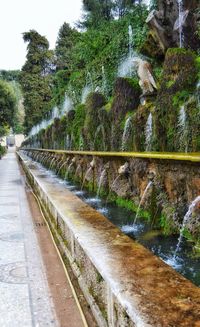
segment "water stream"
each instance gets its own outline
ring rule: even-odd
[[[149,182],[146,187],[140,201],[137,212],[136,211],[136,215],[134,221],[134,225],[136,224],[140,211],[142,204],[144,204],[144,202],[148,193],[148,191],[152,185],[152,181],[149,181]]]
[[[126,147],[128,139],[131,133],[132,125],[132,117],[128,117],[125,123],[122,139],[121,151],[123,151],[127,150]]]
[[[129,25],[128,28],[128,55],[123,59],[118,68],[118,76],[123,77],[131,77],[132,73],[132,60],[134,56],[134,49],[133,34],[133,30],[131,25]]]
[[[81,186],[81,190],[82,190],[84,186],[87,179],[87,178],[92,170],[93,167],[91,165],[86,172],[84,177],[83,182]]]
[[[80,184],[69,181],[70,180],[64,181],[57,177],[55,173],[45,169],[41,164],[37,163],[36,164],[47,177],[51,177],[55,182],[63,184],[68,189],[106,217],[114,224],[122,230],[123,232],[136,241],[142,244],[160,258],[176,270],[194,283],[200,286],[200,260],[194,257],[191,244],[187,242],[183,236],[183,231],[193,212],[200,199],[199,195],[191,204],[188,209],[188,211],[184,217],[182,227],[179,235],[164,236],[160,230],[154,230],[149,222],[143,218],[138,216],[128,209],[119,207],[114,203],[109,203],[104,198],[97,197],[95,193],[82,189],[81,188]],[[149,182],[144,192],[139,205],[141,206],[153,182]],[[99,188],[101,188],[101,184],[105,176],[105,169],[101,173],[102,178],[99,182]],[[135,223],[137,228],[132,228]]]
[[[183,151],[187,152],[188,145],[187,142],[188,137],[187,136],[187,117],[185,107],[185,105],[182,105],[179,112],[178,123],[179,136],[180,142],[180,146]]]
[[[183,30],[183,26],[185,22],[188,15],[188,10],[184,11],[183,8],[183,0],[177,0],[178,8],[178,17],[174,25],[174,30],[178,30],[179,34],[179,47],[182,48],[183,46],[184,39]]]
[[[97,194],[97,198],[99,198],[102,186],[106,176],[107,172],[106,167],[101,173],[98,185]]]
[[[196,206],[200,201],[200,196],[199,196],[195,198],[195,199],[190,205],[188,210],[184,217],[182,226],[180,230],[180,235],[178,241],[173,258],[176,259],[177,255],[180,250],[180,247],[183,241],[183,234],[186,226]]]
[[[150,113],[148,117],[145,129],[145,151],[151,151],[152,142],[153,130],[153,120],[152,113]]]
[[[88,71],[86,78],[86,83],[84,88],[83,89],[81,99],[81,103],[83,104],[86,102],[87,96],[91,93],[89,92],[93,92],[94,91],[94,87],[91,73],[89,72]]]

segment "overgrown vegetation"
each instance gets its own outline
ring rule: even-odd
[[[14,118],[16,114],[16,98],[13,90],[11,86],[8,82],[1,80],[0,81],[0,136],[2,136],[6,134],[9,128],[13,126],[14,124]]]
[[[35,31],[31,30],[23,34],[24,41],[28,44],[27,49],[27,59],[25,64],[22,68],[20,79],[24,95],[24,103],[26,115],[25,122],[25,130],[28,133],[34,125],[38,124],[55,105],[60,106],[62,103],[66,94],[72,99],[75,105],[81,102],[82,91],[84,87],[88,82],[87,77],[89,72],[91,77],[90,82],[93,92],[97,87],[101,88],[103,83],[102,76],[102,69],[105,69],[106,87],[106,96],[110,97],[112,93],[113,84],[116,78],[117,68],[120,62],[128,52],[128,27],[130,23],[133,29],[133,41],[135,49],[139,50],[146,36],[147,29],[145,24],[145,20],[147,16],[147,8],[137,1],[107,1],[91,0],[89,1],[83,1],[84,7],[84,12],[83,19],[78,24],[79,30],[72,28],[66,23],[62,25],[59,31],[54,53],[49,50],[49,45],[47,39]]]
[[[10,130],[11,127],[15,134],[23,133],[24,114],[23,99],[22,91],[19,82],[20,71],[16,70],[12,71],[0,70],[0,81],[6,86],[9,91],[8,93],[4,91],[1,95],[2,98],[1,103],[4,102],[4,105],[7,97],[10,98],[10,106],[6,110],[7,114],[7,118],[5,120],[5,107],[6,106],[2,105],[1,110],[2,110],[1,114],[0,123],[0,135],[6,135]]]

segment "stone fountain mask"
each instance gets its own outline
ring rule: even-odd
[[[129,164],[127,161],[125,164],[119,167],[118,171],[119,175],[121,175],[126,174],[130,172],[129,165]]]

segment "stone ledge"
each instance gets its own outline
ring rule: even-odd
[[[99,310],[105,319],[97,319],[100,326],[152,326],[156,327],[173,326],[200,326],[200,289],[179,274],[142,246],[125,235],[102,215],[87,205],[63,186],[57,183],[47,175],[41,177],[41,171],[28,162],[23,161],[23,165],[28,177],[32,179],[34,189],[60,227],[68,242],[71,255],[70,261],[77,261],[77,266],[83,265],[78,271],[87,285],[87,274],[90,282],[87,287],[91,292],[96,305],[100,298],[94,292],[99,286],[94,284],[94,279],[90,273],[93,265],[103,279],[101,290],[101,305]],[[125,310],[128,316],[124,315],[123,310]],[[92,284],[93,290],[89,289]]]

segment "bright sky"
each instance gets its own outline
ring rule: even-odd
[[[0,53],[0,69],[12,70],[13,69],[20,69],[25,62],[26,50],[26,44],[24,44],[22,37],[22,33],[31,30],[29,29],[34,29],[42,35],[46,36],[50,44],[50,48],[54,48],[59,29],[65,21],[71,25],[81,18],[82,0],[0,0],[0,8],[1,12],[0,25],[0,44],[1,48]]]

